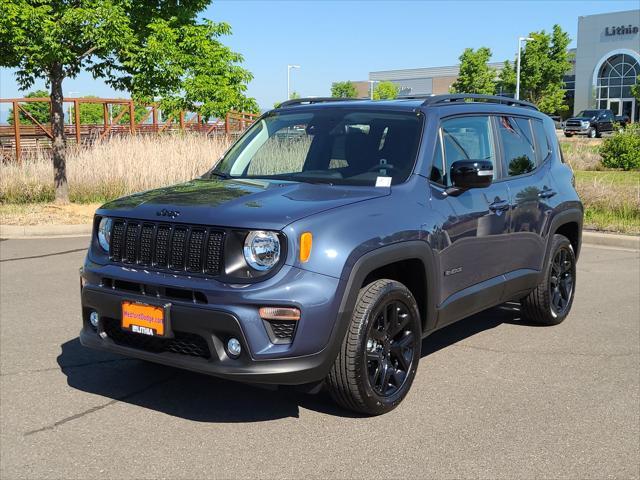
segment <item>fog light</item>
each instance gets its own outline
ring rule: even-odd
[[[235,358],[239,357],[241,353],[241,345],[238,339],[234,338],[232,338],[228,340],[227,345],[227,351],[230,357]]]
[[[93,326],[91,327],[97,328],[99,320],[99,316],[97,312],[96,311],[92,311],[89,316],[90,324]]]

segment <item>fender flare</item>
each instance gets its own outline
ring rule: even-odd
[[[578,223],[578,234],[577,245],[574,252],[577,261],[579,256],[581,247],[582,239],[583,213],[579,208],[572,208],[558,213],[553,218],[548,229],[547,242],[543,267],[541,272],[544,272],[544,266],[548,264],[549,259],[552,237],[561,226],[570,223]]]
[[[425,296],[425,304],[420,306],[420,310],[424,312],[425,318],[423,325],[423,335],[434,327],[437,319],[436,298],[438,276],[436,268],[436,260],[432,248],[427,242],[420,240],[412,240],[393,244],[372,250],[359,257],[349,271],[347,278],[344,273],[343,295],[340,305],[338,316],[339,323],[344,325],[337,325],[341,330],[338,334],[341,343],[356,304],[361,285],[369,274],[377,269],[399,261],[417,259],[422,262],[425,270],[426,287]],[[348,263],[344,270],[348,269]]]

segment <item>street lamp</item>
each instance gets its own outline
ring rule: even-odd
[[[301,67],[298,65],[287,65],[287,100],[290,99],[290,73],[291,69],[298,69]]]
[[[375,83],[378,83],[378,81],[372,80],[367,81],[369,82],[370,86],[369,85],[370,96],[370,100],[373,100],[374,87]]]
[[[74,123],[72,118],[72,107],[69,103],[68,110],[69,122],[68,120],[69,125],[73,124]],[[73,97],[74,94],[78,94],[81,92],[69,91],[68,93],[69,97]]]
[[[517,64],[516,87],[515,99],[518,100],[520,99],[520,80],[521,58],[521,45],[523,41],[531,41],[535,39],[528,37],[518,37],[518,41]]]

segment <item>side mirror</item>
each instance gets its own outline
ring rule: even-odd
[[[493,178],[493,162],[485,160],[464,160],[454,162],[451,167],[450,175],[453,185],[459,189],[482,188],[490,185]]]

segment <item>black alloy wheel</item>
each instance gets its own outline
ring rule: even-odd
[[[390,397],[402,388],[413,365],[416,332],[412,331],[412,324],[408,307],[399,300],[391,300],[381,306],[374,319],[370,324],[365,352],[369,385],[379,396]]]
[[[574,284],[575,270],[575,266],[571,252],[566,248],[561,248],[556,253],[552,261],[550,272],[549,284],[551,300],[551,306],[555,314],[559,316],[564,315],[572,297]]]

